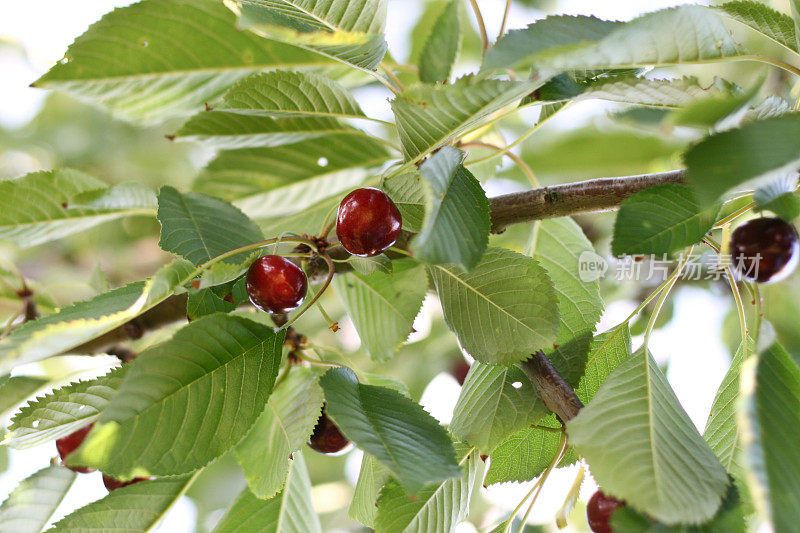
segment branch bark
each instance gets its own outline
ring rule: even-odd
[[[543,219],[577,214],[610,210],[619,206],[621,202],[633,194],[652,186],[668,183],[682,183],[686,177],[684,169],[666,172],[641,175],[596,179],[533,189],[526,191],[498,196],[490,199],[490,205],[493,233],[501,233],[507,226]],[[185,318],[186,294],[171,297],[144,313],[139,317],[68,352],[90,354],[102,353],[110,347],[125,341],[141,337],[145,331],[157,329]],[[329,250],[333,259],[344,259],[346,255],[343,250],[334,249]],[[337,263],[336,273],[348,271],[351,267],[346,263]],[[542,376],[553,375],[542,365],[540,370],[530,367],[531,372],[539,372]],[[408,245],[408,236],[404,235],[397,245],[404,248]],[[550,387],[543,380],[543,386],[547,391]],[[537,359],[535,355],[529,362]]]
[[[522,364],[522,369],[528,376],[536,388],[546,407],[555,414],[564,424],[576,416],[583,405],[573,389],[559,373],[542,351],[538,351]]]
[[[617,207],[628,197],[652,186],[671,183],[683,183],[685,179],[685,169],[666,172],[622,177],[602,178],[533,189],[527,191],[502,195],[490,199],[492,226],[492,233],[500,233],[508,226],[515,224],[550,218],[593,212],[607,211]]]

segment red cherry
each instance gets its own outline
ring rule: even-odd
[[[266,255],[255,260],[248,270],[246,278],[246,289],[251,302],[261,310],[271,313],[286,313],[298,307],[306,296],[308,284],[306,275],[299,267],[287,259],[277,255]]]
[[[316,451],[323,454],[336,454],[345,450],[350,445],[350,441],[342,434],[337,426],[330,419],[326,414],[323,407],[322,413],[307,444]]]
[[[730,244],[733,267],[743,279],[760,282],[773,282],[782,280],[789,276],[797,265],[800,254],[800,246],[798,235],[793,226],[778,218],[761,218],[748,221],[740,225],[732,234]]]
[[[69,454],[70,454],[80,446],[93,426],[93,423],[92,423],[66,436],[56,440],[56,447],[63,464]],[[94,471],[94,468],[75,466],[66,466],[77,473],[89,473]]]
[[[591,530],[595,533],[613,533],[610,524],[610,519],[613,512],[619,508],[624,507],[624,503],[598,490],[590,499],[587,505],[587,520]]]
[[[116,489],[144,481],[149,481],[155,478],[151,477],[138,477],[128,481],[121,481],[111,477],[104,474],[102,477],[104,485],[109,492],[116,490]]]
[[[360,188],[347,195],[342,201],[338,210],[336,232],[343,247],[351,254],[364,257],[368,257],[377,255],[389,248],[395,243],[401,232],[402,220],[401,214],[391,199],[381,190],[374,188]]]
[[[469,362],[465,359],[463,357],[459,357],[451,366],[449,371],[452,376],[456,379],[459,384],[463,386],[471,366]]]

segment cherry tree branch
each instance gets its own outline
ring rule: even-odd
[[[538,188],[491,198],[490,203],[493,233],[501,233],[507,226],[542,219],[611,210],[619,206],[623,200],[636,193],[655,185],[674,183],[682,183],[685,179],[685,169],[665,172],[622,177],[602,178]]]
[[[501,233],[507,226],[543,219],[585,213],[611,210],[619,206],[621,202],[633,194],[652,186],[668,183],[682,183],[685,177],[684,169],[666,172],[622,177],[603,178],[532,189],[491,198],[490,207],[493,233]],[[67,352],[88,354],[103,353],[111,346],[140,337],[147,331],[151,331],[186,318],[186,294],[170,297],[135,319]],[[347,254],[338,247],[332,247],[329,252],[332,259],[345,259]],[[336,272],[341,273],[352,269],[348,263],[336,263]],[[409,239],[403,238],[396,245],[402,248],[407,247]],[[541,375],[552,375],[546,372]]]
[[[583,404],[573,389],[559,373],[541,350],[533,354],[528,360],[522,362],[522,368],[536,388],[546,407],[557,415],[563,424],[575,417],[583,406]]]

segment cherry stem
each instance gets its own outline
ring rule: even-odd
[[[695,246],[692,246],[683,258],[674,271],[667,280],[656,303],[645,329],[643,344],[644,348],[648,346],[649,339],[657,319],[669,294],[676,283],[683,268],[688,261]]]
[[[562,435],[561,438],[559,450],[553,460],[537,481],[514,509],[506,522],[506,524],[501,533],[507,533],[513,522],[515,517],[529,497],[536,491],[536,492],[520,524],[522,529],[537,498],[545,481],[551,472],[560,461],[566,449],[567,442],[566,435],[563,431],[559,430]]]
[[[294,317],[281,327],[281,329],[285,329],[289,327],[313,305],[315,304],[320,297],[326,290],[329,286],[334,276],[335,270],[335,265],[327,253],[324,252],[318,255],[325,260],[328,266],[328,273],[324,282],[319,291],[315,294],[311,300],[306,303]]]
[[[504,34],[506,29],[510,11],[512,0],[506,0],[506,2],[503,16],[500,29],[498,33],[498,41]]]
[[[287,357],[284,367],[281,373],[277,378],[272,388],[273,391],[285,380],[289,373],[291,369],[292,363],[291,358]]]
[[[488,40],[488,36],[485,24],[481,11],[478,5],[476,0],[470,0],[471,6],[475,14],[479,29],[482,41],[482,55],[485,55],[489,44]]]
[[[748,333],[747,330],[745,312],[744,306],[739,289],[734,278],[732,268],[726,264],[725,269],[726,276],[728,279],[729,285],[736,304],[739,321],[742,344],[746,342]]]
[[[750,211],[757,204],[754,202],[750,202],[745,206],[735,211],[724,218],[718,221],[714,226],[714,228],[721,228],[726,225],[730,223],[737,218],[742,215]]]
[[[323,226],[319,233],[319,238],[325,239],[335,225],[336,223],[336,219],[330,220],[330,219],[333,214],[338,208],[338,204],[335,204],[329,211],[325,216]]]
[[[401,81],[397,77],[392,70],[385,61],[381,61],[379,64],[382,69],[394,84],[399,91],[398,95],[405,91],[405,88]]]
[[[335,361],[309,358],[302,350],[298,350],[294,352],[300,359],[312,365],[321,366],[345,368],[351,371],[357,378],[359,382],[363,381],[358,372],[352,367],[346,364]],[[309,348],[316,350],[320,348],[327,350],[337,351],[328,348],[312,346],[310,344]]]
[[[495,150],[497,152],[508,157],[515,163],[526,176],[532,187],[539,187],[539,183],[532,170],[528,164],[520,157],[512,152],[493,144],[476,141],[470,141],[459,146],[466,147],[472,146],[477,147],[483,147]]]

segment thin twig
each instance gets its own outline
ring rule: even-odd
[[[498,35],[498,41],[504,34],[506,29],[510,11],[512,0],[506,0],[506,3],[502,20],[500,29]]]
[[[488,36],[485,24],[481,11],[477,3],[477,0],[469,0],[476,17],[482,41],[482,54],[485,55],[489,44],[488,40]]]

